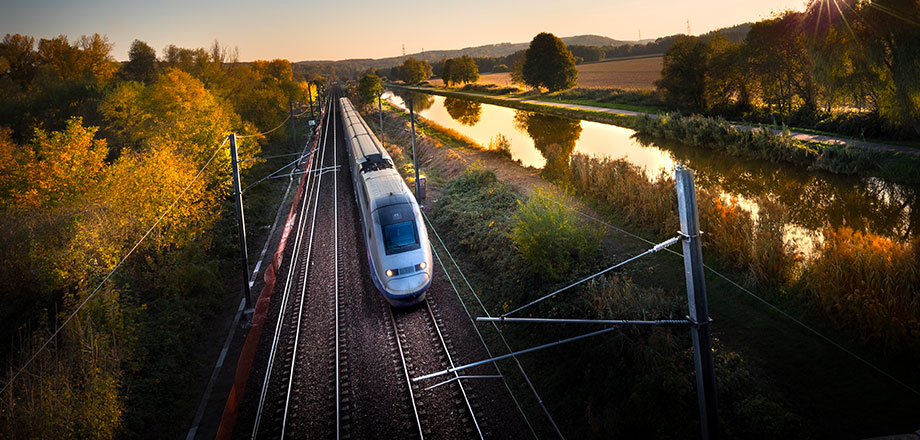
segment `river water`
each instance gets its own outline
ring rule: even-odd
[[[720,192],[728,200],[756,213],[758,209],[756,200],[766,198],[782,204],[790,215],[786,236],[795,242],[800,251],[807,253],[814,242],[821,239],[821,230],[827,226],[836,227],[844,225],[900,240],[908,240],[918,235],[916,225],[920,220],[920,210],[916,209],[919,187],[892,183],[881,179],[839,175],[776,163],[743,159],[663,140],[642,138],[633,130],[617,126],[530,112],[454,98],[400,91],[401,96],[412,96],[413,106],[419,116],[456,131],[486,147],[499,133],[510,141],[512,157],[523,165],[542,169],[546,176],[563,176],[570,155],[576,152],[594,156],[626,160],[642,168],[653,179],[679,164],[695,170],[697,184]],[[387,92],[389,102],[406,109],[403,98]]]

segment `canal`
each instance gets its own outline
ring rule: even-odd
[[[462,99],[404,91],[385,95],[392,104],[405,109],[404,97],[411,95],[414,109],[423,118],[455,131],[486,147],[500,134],[510,141],[512,159],[524,166],[538,168],[546,178],[563,177],[571,154],[579,153],[591,156],[625,160],[642,168],[650,179],[655,179],[679,165],[694,169],[699,185],[718,192],[726,199],[757,214],[757,200],[767,199],[782,204],[789,214],[786,237],[803,253],[809,253],[810,247],[821,240],[821,231],[826,227],[848,226],[899,240],[908,240],[916,237],[920,214],[916,211],[918,187],[889,182],[878,178],[849,176],[809,170],[781,163],[742,159],[705,149],[644,137],[631,129],[605,124],[524,111]]]

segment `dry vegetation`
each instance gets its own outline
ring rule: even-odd
[[[578,65],[578,88],[617,88],[625,90],[654,90],[654,81],[660,78],[663,56],[654,57],[626,59]],[[510,72],[482,74],[477,84],[495,84],[501,86],[511,86]],[[437,86],[443,86],[443,82],[439,79],[430,79],[430,84]]]

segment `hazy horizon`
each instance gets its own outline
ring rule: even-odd
[[[2,34],[20,33],[40,39],[66,35],[71,41],[95,33],[105,35],[114,46],[112,54],[119,61],[127,60],[129,47],[135,38],[144,41],[157,50],[159,56],[169,43],[188,48],[209,47],[216,38],[222,45],[238,48],[240,61],[281,58],[296,61],[340,60],[362,58],[384,58],[402,55],[403,43],[407,54],[436,50],[450,50],[491,44],[528,42],[538,32],[551,32],[561,37],[592,34],[628,41],[650,39],[686,32],[688,19],[692,35],[769,17],[772,13],[786,9],[804,9],[804,0],[755,1],[705,0],[693,3],[665,0],[652,3],[635,0],[604,2],[593,0],[575,0],[561,4],[544,0],[500,4],[482,1],[470,1],[461,8],[445,2],[418,4],[398,0],[388,5],[352,0],[316,5],[283,1],[252,3],[237,1],[180,2],[171,0],[156,4],[133,1],[88,0],[80,3],[57,0],[22,2],[0,1],[5,12],[0,19]],[[513,21],[498,23],[497,17],[514,17]]]

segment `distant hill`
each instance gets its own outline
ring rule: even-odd
[[[519,43],[505,43],[478,46],[451,50],[434,50],[400,56],[377,59],[350,59],[338,61],[302,61],[295,64],[308,65],[322,65],[337,64],[348,65],[361,70],[369,68],[384,69],[399,65],[407,58],[412,57],[432,63],[439,61],[445,58],[453,58],[466,55],[472,57],[503,57],[525,49],[529,46],[529,42]],[[596,46],[610,46],[614,47],[629,44],[634,44],[634,41],[621,41],[598,35],[579,35],[581,36],[564,37],[560,39],[567,45]]]
[[[504,57],[526,49],[530,42],[512,43],[508,42],[449,50],[433,50],[393,57],[377,59],[351,59],[336,61],[327,60],[321,61],[303,61],[295,63],[295,69],[301,73],[312,72],[334,77],[351,77],[370,68],[381,70],[386,70],[401,64],[410,56],[433,64],[447,58],[455,58],[465,55],[475,58],[493,58]],[[653,39],[644,39],[640,41],[623,41],[597,35],[583,35],[560,38],[567,46],[588,46],[599,47],[604,51],[606,59],[657,54],[663,54],[681,34],[677,34]],[[716,30],[699,36],[705,40],[718,32],[733,42],[742,42],[752,23],[745,23]]]

